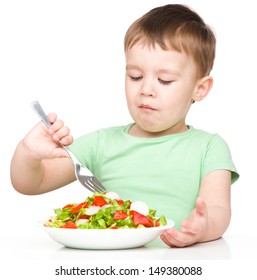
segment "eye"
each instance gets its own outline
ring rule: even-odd
[[[141,76],[129,76],[132,81],[139,81],[144,77]]]
[[[163,84],[164,85],[170,85],[173,81],[172,80],[168,81],[166,80],[158,79],[159,83]]]

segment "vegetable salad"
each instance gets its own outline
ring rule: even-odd
[[[86,198],[86,200],[80,203],[72,203],[60,208],[54,209],[55,215],[49,218],[43,225],[47,227],[81,229],[110,229],[145,228],[162,226],[168,224],[164,215],[155,219],[156,210],[150,209],[148,207],[145,203],[140,201],[132,202],[129,200],[124,201],[119,196],[119,195],[113,192],[102,193],[96,192],[91,196]]]

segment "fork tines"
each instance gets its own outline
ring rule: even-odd
[[[85,181],[85,185],[89,190],[93,192],[97,191],[98,192],[102,192],[106,191],[105,187],[98,181],[96,177],[92,176],[88,177],[87,178]]]

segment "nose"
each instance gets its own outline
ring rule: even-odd
[[[156,97],[154,96],[156,96],[156,92],[155,91],[153,82],[149,79],[148,80],[144,79],[142,82],[141,93],[141,95],[148,96]]]

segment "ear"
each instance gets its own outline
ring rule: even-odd
[[[193,95],[192,99],[193,103],[195,101],[200,101],[204,99],[207,96],[211,89],[213,85],[213,78],[210,76],[206,76],[197,81],[196,87]]]

